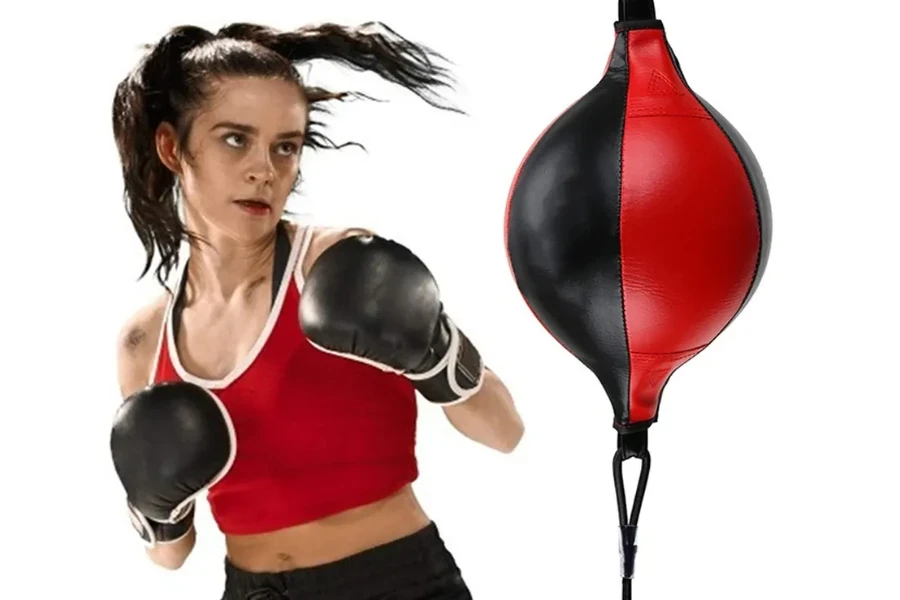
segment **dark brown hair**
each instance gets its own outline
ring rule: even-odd
[[[158,252],[160,261],[155,274],[162,286],[178,263],[180,242],[190,237],[178,215],[174,194],[175,175],[161,162],[155,147],[155,133],[160,123],[169,122],[177,132],[180,148],[185,148],[195,110],[209,97],[216,79],[229,76],[277,77],[297,82],[304,91],[311,110],[305,145],[317,149],[345,147],[334,143],[322,132],[323,125],[314,115],[328,113],[326,102],[367,95],[350,92],[337,92],[305,85],[296,67],[314,59],[330,60],[355,70],[373,72],[385,80],[408,89],[434,107],[457,112],[463,112],[443,101],[438,90],[452,87],[454,82],[444,57],[425,46],[407,40],[383,24],[369,23],[353,28],[328,23],[282,32],[256,24],[234,23],[214,33],[196,26],[177,26],[154,45],[145,46],[149,51],[116,89],[113,104],[113,128],[122,168],[126,210],[147,255],[141,277],[147,274]]]

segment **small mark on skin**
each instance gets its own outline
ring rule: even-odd
[[[140,346],[143,341],[146,337],[146,333],[143,329],[139,328],[135,328],[128,332],[126,339],[126,344],[129,349],[133,350]]]

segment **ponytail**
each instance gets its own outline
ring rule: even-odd
[[[176,177],[160,159],[154,142],[158,126],[167,120],[177,127],[179,123],[177,101],[185,95],[183,88],[184,76],[180,69],[182,55],[213,36],[201,28],[187,26],[174,29],[159,42],[130,75],[117,85],[113,103],[113,131],[120,158],[124,184],[124,199],[127,213],[145,251],[146,259],[140,278],[147,274],[157,253],[161,259],[155,275],[163,287],[172,270],[177,267],[180,244],[188,235],[179,216],[175,198]]]
[[[292,31],[280,32],[268,27],[245,23],[236,23],[223,28],[216,34],[222,37],[251,41],[274,51],[292,63],[299,63],[317,59],[329,60],[358,71],[372,72],[389,82],[406,88],[431,106],[459,113],[463,112],[440,96],[436,90],[452,88],[456,82],[448,68],[438,62],[448,62],[446,58],[428,47],[411,42],[383,23],[369,22],[356,27],[346,27],[331,23],[306,26]]]

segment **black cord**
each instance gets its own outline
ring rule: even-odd
[[[613,471],[620,530],[620,550],[622,581],[622,600],[631,600],[634,565],[637,551],[636,538],[638,522],[649,475],[651,459],[647,444],[647,429],[637,432],[619,434],[618,447],[613,459]],[[642,463],[630,517],[628,512],[623,480],[622,463],[631,458],[637,458]]]
[[[622,579],[622,600],[632,600],[632,592],[631,579]]]
[[[656,20],[655,8],[653,0],[619,0],[618,9],[619,21]]]

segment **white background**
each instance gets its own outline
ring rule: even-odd
[[[156,40],[172,25],[190,23],[216,28],[238,19],[289,28],[324,19],[350,24],[377,19],[453,58],[462,86],[455,98],[471,116],[444,114],[372,78],[315,66],[313,80],[365,89],[392,102],[350,104],[336,113],[332,135],[366,143],[369,153],[350,150],[306,156],[307,186],[292,207],[323,221],[362,224],[401,240],[423,257],[437,275],[450,311],[510,386],[526,423],[527,435],[515,454],[503,457],[458,436],[438,411],[422,405],[418,451],[423,473],[415,489],[455,555],[477,600],[618,598],[618,535],[610,462],[616,444],[609,403],[593,376],[558,347],[528,312],[508,272],[501,233],[507,190],[519,160],[548,121],[597,82],[612,44],[617,2],[562,0],[504,9],[496,2],[154,2],[97,4],[10,3],[2,16],[2,151],[3,384],[0,545],[3,597],[215,598],[221,593],[223,540],[201,504],[198,546],[182,571],[167,572],[148,563],[122,509],[123,498],[108,453],[108,429],[117,398],[113,343],[123,320],[155,290],[152,280],[135,283],[144,257],[121,204],[121,180],[109,121],[113,89],[137,59],[136,44]],[[678,371],[666,390],[660,422],[650,430],[654,462],[640,526],[635,599],[898,598],[898,400],[898,149],[895,22],[893,3],[866,3],[866,13],[816,2],[659,0],[656,6],[690,83],[743,133],[763,165],[773,204],[774,238],[768,271],[750,306],[713,346]]]

